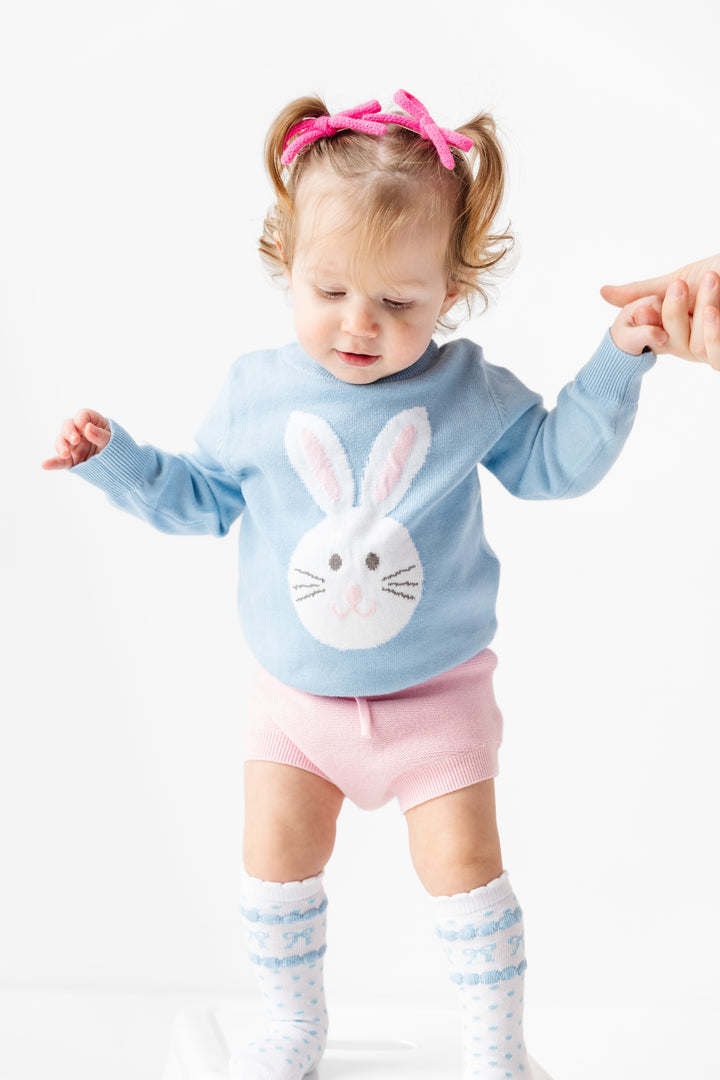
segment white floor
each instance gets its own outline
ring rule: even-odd
[[[187,1009],[212,1008],[229,1043],[246,1035],[260,1015],[256,1005],[187,995],[51,992],[0,989],[0,1080],[161,1080],[166,1071],[175,1019]],[[591,1011],[576,1007],[564,1019],[570,1034],[561,1041],[559,1017],[537,1013],[525,1027],[529,1047],[554,1080],[676,1080],[698,1076],[699,1080],[720,1080],[720,1065],[714,1049],[720,1020],[714,1009],[695,1009],[676,1018],[670,1010]],[[460,1076],[456,1015],[396,1001],[370,1004],[337,1004],[332,1013],[331,1041],[317,1080],[448,1080]]]

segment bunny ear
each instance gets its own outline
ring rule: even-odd
[[[425,459],[431,443],[431,431],[427,410],[423,407],[416,407],[402,412],[391,419],[378,436],[372,447],[362,483],[361,504],[364,508],[373,508],[385,515],[396,506],[407,491]]]
[[[327,515],[352,507],[354,496],[354,484],[349,464],[343,447],[338,437],[326,421],[316,415],[293,411],[288,421],[285,434],[285,445],[290,461],[315,501]]]

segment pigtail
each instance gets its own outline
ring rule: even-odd
[[[284,166],[281,160],[288,134],[293,127],[304,120],[329,115],[327,108],[319,97],[305,96],[290,102],[278,115],[269,128],[265,144],[265,164],[272,183],[276,198],[276,204],[266,216],[259,244],[260,254],[272,277],[281,277],[288,269],[287,254],[292,251],[293,225],[294,221],[293,200],[301,158],[290,167]]]
[[[454,152],[460,189],[458,208],[458,226],[454,232],[451,259],[457,269],[462,268],[457,280],[466,292],[468,299],[473,293],[480,294],[484,307],[489,302],[486,280],[512,250],[514,245],[514,238],[508,226],[503,230],[495,231],[495,222],[503,201],[506,178],[506,159],[493,119],[487,112],[478,115],[457,130],[472,140],[473,146],[467,153]]]
[[[304,120],[329,115],[328,109],[319,97],[306,96],[294,100],[281,111],[272,124],[267,134],[265,146],[265,163],[278,198],[288,206],[290,198],[285,183],[283,174],[287,172],[287,167],[283,165],[281,160],[287,137],[292,128]]]

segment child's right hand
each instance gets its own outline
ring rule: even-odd
[[[70,468],[85,461],[101,452],[110,441],[111,433],[109,421],[102,415],[92,410],[83,409],[72,418],[65,420],[54,446],[58,456],[42,461],[42,468],[48,470]]]

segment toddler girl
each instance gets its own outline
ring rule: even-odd
[[[316,1068],[325,1048],[328,1024],[323,987],[326,909],[322,878],[344,797],[369,810],[396,797],[406,817],[413,863],[433,898],[435,930],[464,1010],[464,1078],[527,1080],[545,1075],[528,1059],[522,1029],[525,959],[522,912],[502,864],[493,790],[503,724],[492,691],[498,562],[484,537],[478,462],[521,498],[578,496],[596,484],[615,460],[633,423],[642,375],[656,362],[651,349],[666,342],[657,298],[624,307],[591,360],[562,392],[552,412],[508,370],[487,363],[480,348],[468,339],[437,345],[432,335],[456,307],[484,294],[487,275],[511,248],[511,235],[493,228],[504,187],[504,160],[491,117],[480,114],[457,131],[439,128],[416,98],[400,90],[394,99],[404,111],[384,113],[376,101],[332,116],[318,98],[294,100],[269,130],[266,158],[278,201],[266,220],[260,250],[272,273],[284,277],[293,295],[297,342],[240,358],[199,434],[195,453],[176,456],[137,443],[118,425],[87,409],[64,423],[48,468],[69,468],[106,492],[114,503],[167,532],[225,534],[239,515],[239,605],[245,636],[259,666],[247,724],[245,871],[242,904],[251,957],[268,1010],[268,1029],[232,1061],[231,1074],[244,1080],[298,1080]]]

